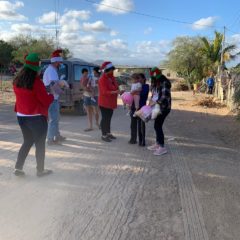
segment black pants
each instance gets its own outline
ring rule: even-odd
[[[130,141],[135,142],[136,142],[137,138],[137,134],[138,135],[139,145],[145,145],[145,122],[142,121],[139,117],[135,117],[131,116],[131,123],[130,127],[131,131],[131,137]]]
[[[213,86],[208,86],[208,94],[212,94],[213,92]]]
[[[111,121],[113,113],[113,109],[105,108],[100,106],[101,116],[102,116],[101,123],[100,122],[101,127],[102,135],[105,136],[110,133],[111,133]]]
[[[156,143],[157,143],[161,146],[163,147],[164,145],[164,136],[163,129],[162,129],[165,118],[166,118],[170,111],[166,111],[159,115],[158,116],[155,120],[154,124],[154,128],[156,133]]]
[[[32,117],[17,117],[19,125],[21,129],[23,136],[23,143],[19,151],[15,168],[20,169],[22,170],[25,162],[25,160],[33,144],[35,144],[36,149],[35,153],[37,165],[37,170],[40,171],[44,170],[45,150],[45,144],[48,126],[46,117],[44,116],[34,116]]]

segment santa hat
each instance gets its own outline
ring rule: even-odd
[[[62,50],[60,49],[56,50],[51,54],[51,63],[60,62],[64,61],[63,60],[63,59],[60,55],[61,52],[62,54]]]
[[[113,69],[114,71],[115,68],[113,64],[112,63],[112,62],[107,61],[103,63],[101,67],[101,70],[105,72],[106,70]]]
[[[157,67],[153,67],[150,71],[150,76],[153,77],[158,78],[162,75],[162,71],[158,68]]]

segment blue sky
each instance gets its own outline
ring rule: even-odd
[[[58,18],[59,44],[63,47],[68,47],[74,56],[90,61],[101,59],[104,60],[110,60],[117,64],[152,65],[157,65],[166,58],[166,54],[171,48],[171,44],[174,39],[179,36],[205,36],[212,39],[214,35],[214,30],[223,32],[223,26],[227,26],[226,37],[226,42],[240,45],[240,7],[239,0],[220,1],[214,0],[191,1],[187,0],[183,1],[175,0],[162,1],[156,0],[147,1],[143,0],[71,0],[40,0],[4,1],[0,0],[0,39],[7,40],[21,33],[28,34],[38,37],[45,35],[53,38],[55,34],[55,11],[57,8]],[[119,11],[123,9],[127,11]],[[140,14],[130,13],[135,12]]]

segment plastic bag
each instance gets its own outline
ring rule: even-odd
[[[160,109],[160,105],[156,103],[153,107],[151,115],[151,119],[156,119],[159,114],[161,113]]]

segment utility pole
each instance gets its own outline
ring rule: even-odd
[[[55,0],[55,35],[56,45],[56,49],[60,48],[59,47],[59,28],[58,30],[59,26],[59,0]]]
[[[222,84],[224,71],[224,55],[225,41],[226,27],[224,26],[223,36],[221,50],[221,57],[220,64],[218,68],[218,84],[217,91],[215,90],[216,94],[217,92],[217,97],[221,99],[223,102],[224,98],[224,92]]]
[[[222,67],[223,69],[224,57],[224,51],[223,51],[225,47],[225,40],[226,28],[224,25],[223,37],[222,41],[221,54],[221,59],[220,66],[221,70],[223,70]]]

